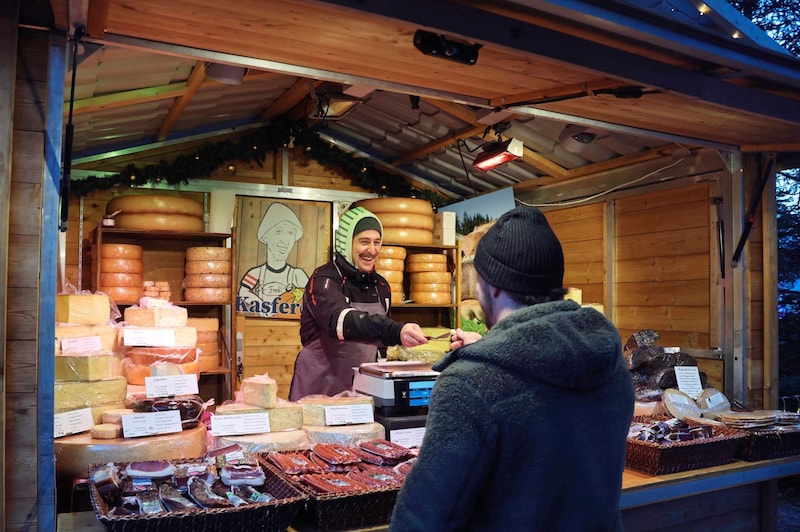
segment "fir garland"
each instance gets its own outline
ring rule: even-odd
[[[78,196],[84,196],[95,190],[106,190],[116,187],[129,187],[165,183],[172,186],[187,184],[192,180],[207,177],[227,161],[255,162],[262,167],[268,153],[274,153],[286,146],[304,146],[306,156],[329,170],[350,178],[364,189],[382,196],[397,197],[415,197],[428,200],[436,207],[446,205],[446,199],[430,190],[416,190],[402,177],[379,170],[368,160],[351,154],[320,138],[318,133],[303,123],[292,122],[283,117],[271,121],[269,125],[254,131],[236,142],[225,140],[215,143],[207,143],[192,155],[181,155],[171,162],[162,161],[141,168],[130,164],[122,171],[113,175],[100,177],[92,175],[82,179],[72,179],[70,183],[71,191]]]

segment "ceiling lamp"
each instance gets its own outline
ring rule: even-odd
[[[309,118],[320,120],[339,120],[351,112],[357,105],[361,104],[364,100],[343,93],[333,92],[321,93],[317,98],[315,106],[309,115]]]
[[[205,76],[225,84],[232,85],[241,85],[244,77],[248,73],[248,68],[238,66],[216,63],[207,63],[205,69]]]
[[[488,171],[523,156],[523,144],[521,140],[512,138],[505,141],[496,142],[484,147],[484,151],[475,158],[473,162],[473,167],[479,170]]]
[[[469,65],[473,65],[477,62],[478,56],[478,50],[483,46],[480,44],[471,44],[450,39],[444,36],[422,30],[417,30],[414,35],[413,43],[416,48],[425,55],[436,56]]]

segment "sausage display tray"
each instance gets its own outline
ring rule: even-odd
[[[259,459],[263,467],[269,469],[306,494],[309,498],[304,510],[298,518],[297,522],[307,522],[320,531],[360,528],[384,525],[388,524],[401,486],[372,489],[343,493],[320,494],[299,481],[291,475],[285,473],[272,464],[264,454],[258,454]]]
[[[94,482],[90,482],[89,489],[90,499],[98,520],[107,531],[120,532],[229,532],[237,530],[285,531],[295,519],[309,499],[307,494],[285,480],[273,468],[265,468],[266,482],[258,490],[271,494],[275,499],[269,502],[248,504],[240,507],[208,509],[196,511],[177,511],[148,515],[133,515],[119,516],[109,515],[110,508],[108,504],[101,496]],[[196,463],[198,459],[171,460],[174,465],[184,463]],[[129,463],[115,463],[121,472]],[[89,467],[90,472],[96,465]]]

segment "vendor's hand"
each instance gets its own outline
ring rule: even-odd
[[[428,343],[426,336],[419,325],[415,323],[407,323],[402,327],[400,336],[402,347],[414,347]]]
[[[466,345],[472,344],[482,338],[482,337],[479,333],[470,331],[465,331],[458,327],[451,336],[451,342],[450,349],[454,350]]]

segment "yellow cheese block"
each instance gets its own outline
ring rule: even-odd
[[[263,408],[269,408],[274,407],[277,403],[277,384],[275,379],[271,378],[266,374],[248,377],[243,379],[240,387],[242,403]]]
[[[127,380],[122,377],[115,377],[110,379],[88,382],[73,382],[63,381],[55,383],[54,403],[56,412],[103,405],[118,404],[125,401],[127,386]]]
[[[170,307],[150,308],[126,307],[123,316],[126,325],[130,326],[151,327],[187,327],[188,313],[186,308],[177,306],[168,306]]]
[[[219,353],[215,353],[210,355],[203,355],[199,356],[197,361],[199,373],[213,372],[219,369]]]
[[[63,340],[84,339],[86,345],[95,345],[97,342],[92,339],[96,338],[99,343],[101,352],[112,353],[118,348],[117,339],[117,329],[112,325],[108,323],[97,325],[76,325],[66,324],[56,325],[55,331],[56,339],[56,355],[69,352],[69,349],[63,349]],[[74,354],[90,354],[84,352]]]
[[[111,378],[116,376],[114,372],[116,364],[116,356],[112,354],[107,355],[83,356],[71,356],[61,355],[55,357],[55,381],[69,381],[73,382],[82,381],[97,381]]]
[[[133,414],[135,410],[128,408],[115,408],[103,412],[101,418],[103,424],[107,424],[111,423],[119,425],[123,424],[122,423],[122,416],[125,415]]]
[[[299,405],[292,403],[281,403],[269,408],[261,408],[241,403],[229,403],[218,406],[215,411],[216,415],[246,414],[253,413],[264,413],[268,414],[269,420],[269,430],[264,430],[264,432],[276,432],[296,430],[300,430],[303,426],[303,410]]]
[[[122,434],[122,426],[120,425],[109,423],[101,423],[93,426],[90,431],[90,434],[93,439],[102,439],[106,440],[119,438]]]
[[[370,409],[375,406],[372,397],[368,396],[344,397],[332,397],[316,395],[312,395],[300,399],[296,402],[302,407],[303,413],[303,425],[334,425],[340,423],[333,423],[328,420],[326,416],[326,409],[330,407],[346,406],[369,405]]]
[[[195,346],[197,342],[197,330],[193,327],[148,327],[126,326],[120,329],[122,336],[122,340],[121,345],[128,347],[136,346],[147,347],[158,347]]]
[[[215,332],[219,330],[219,318],[196,318],[190,317],[187,321],[187,326],[193,327],[198,331],[213,331]]]
[[[103,294],[60,294],[56,296],[56,323],[67,323],[83,325],[90,325],[105,324],[110,321],[110,302],[108,297]]]

